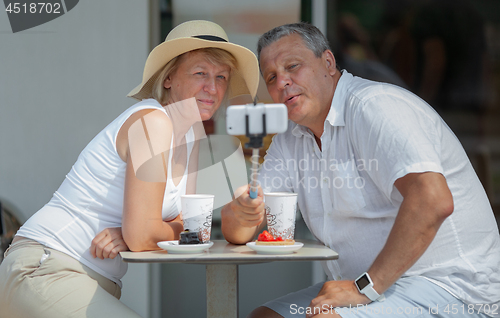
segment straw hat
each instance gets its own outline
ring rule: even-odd
[[[218,25],[210,21],[196,20],[192,20],[181,24],[174,28],[167,36],[164,42],[155,47],[149,55],[145,65],[142,82],[126,96],[140,100],[152,97],[151,91],[155,81],[159,73],[168,62],[175,57],[192,50],[203,48],[219,48],[230,52],[237,60],[237,68],[232,74],[230,84],[230,93],[229,98],[244,94],[249,94],[254,98],[257,92],[259,77],[258,61],[254,53],[248,49],[242,46],[230,43],[224,30]]]

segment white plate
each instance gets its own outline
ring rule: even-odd
[[[186,254],[201,253],[210,248],[215,242],[210,242],[202,244],[181,244],[177,241],[162,241],[157,243],[159,247],[173,254]]]
[[[254,242],[249,242],[245,244],[247,246],[258,253],[259,254],[288,254],[293,253],[293,252],[302,248],[303,244],[304,243],[298,242],[296,242],[292,245],[258,245]]]

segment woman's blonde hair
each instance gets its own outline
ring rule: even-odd
[[[196,50],[190,51],[182,54],[170,60],[160,72],[155,81],[152,88],[152,97],[158,101],[161,105],[165,105],[168,103],[170,95],[170,90],[165,88],[164,85],[165,80],[170,76],[175,73],[179,66],[183,56],[187,53],[192,52],[202,52],[210,63],[217,65],[227,65],[231,68],[231,73],[236,70],[238,66],[236,58],[230,53],[222,49],[216,48],[202,48]],[[227,101],[227,97],[229,94],[231,75],[229,76],[228,88],[223,99],[223,103]]]

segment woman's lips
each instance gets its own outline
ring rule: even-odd
[[[198,101],[206,105],[212,106],[215,102],[213,100],[203,99],[199,99]]]

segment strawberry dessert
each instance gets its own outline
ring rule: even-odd
[[[278,246],[283,245],[291,245],[295,244],[295,240],[284,240],[283,238],[279,237],[274,238],[268,231],[264,230],[261,234],[259,234],[258,238],[256,241],[256,245],[274,245]]]

